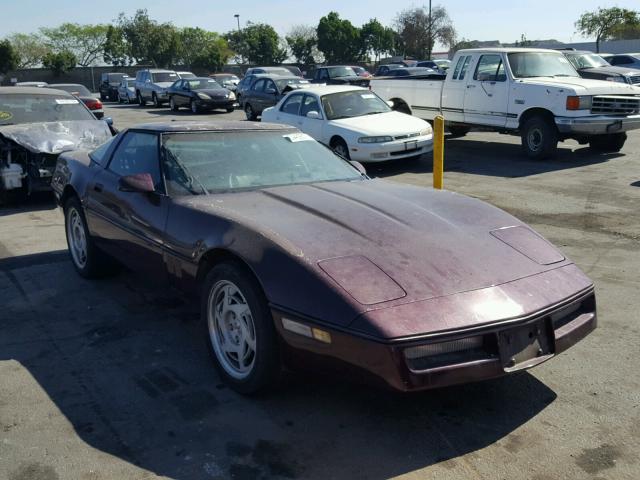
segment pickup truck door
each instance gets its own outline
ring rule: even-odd
[[[465,123],[497,126],[506,126],[508,111],[509,84],[502,55],[494,53],[480,55],[472,75],[468,75],[468,80],[464,103],[464,117]]]
[[[473,58],[472,54],[460,56],[454,67],[451,68],[444,83],[441,100],[441,108],[444,116],[447,121],[456,122],[464,122],[464,105],[467,86],[466,78],[469,74],[470,66]]]

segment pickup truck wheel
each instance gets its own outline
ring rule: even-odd
[[[274,385],[280,376],[281,368],[277,337],[273,319],[264,294],[254,276],[240,263],[233,261],[225,261],[212,268],[205,278],[201,299],[201,315],[204,333],[217,370],[225,383],[238,392],[244,394],[252,394]]]
[[[460,126],[453,126],[453,125],[448,127],[448,129],[452,137],[462,137],[466,135],[470,132],[470,127]]]
[[[227,114],[228,113],[232,113],[235,109],[234,107],[230,107],[226,109]]]
[[[140,107],[144,107],[146,105],[146,101],[142,96],[140,92],[138,92],[137,95],[137,100],[138,104]]]
[[[601,152],[617,152],[621,150],[627,139],[627,134],[623,132],[619,133],[594,136],[590,138],[589,143],[591,149]]]
[[[89,278],[96,278],[112,272],[114,268],[114,261],[95,246],[93,239],[88,230],[85,217],[79,199],[73,195],[64,203],[65,229],[67,242],[70,255],[73,264],[76,270],[82,277]]]
[[[521,139],[522,147],[528,157],[536,160],[549,158],[554,156],[557,150],[558,134],[556,127],[550,120],[540,116],[534,116],[526,121],[523,125],[521,131]]]
[[[158,108],[161,106],[157,96],[155,92],[153,92],[152,95],[152,102],[154,107]]]
[[[246,117],[247,120],[251,121],[255,121],[257,118],[257,116],[251,105],[248,103],[246,103],[244,109]]]
[[[348,147],[344,140],[339,138],[331,141],[331,147],[334,152],[340,156],[350,161],[350,157]]]

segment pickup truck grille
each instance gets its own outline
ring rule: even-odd
[[[593,114],[618,115],[628,115],[640,113],[640,96],[608,95],[604,96],[594,96],[593,98],[591,112]]]
[[[640,75],[629,76],[630,83],[636,85],[636,84],[640,84]]]

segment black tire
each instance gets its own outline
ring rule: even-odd
[[[410,109],[407,104],[403,101],[400,101],[394,100],[394,104],[392,108],[392,110],[409,115],[411,115],[412,114]]]
[[[245,115],[246,115],[246,119],[250,121],[254,121],[257,120],[257,115],[253,109],[253,107],[248,103],[246,103],[244,107]]]
[[[105,102],[107,99],[105,95],[101,92],[100,93],[100,100],[103,102]]]
[[[231,113],[234,112],[235,108],[233,107],[229,107],[231,108],[227,108],[226,111],[227,113]]]
[[[124,103],[124,101],[118,93],[117,100],[118,104],[120,104]]]
[[[469,132],[470,131],[470,127],[461,126],[457,125],[453,125],[448,127],[448,129],[451,135],[451,137],[462,137],[466,136]]]
[[[161,105],[161,103],[159,101],[155,92],[152,92],[152,103],[155,108],[159,108]]]
[[[627,139],[627,135],[624,131],[620,133],[594,136],[590,138],[589,143],[591,149],[600,152],[614,153],[620,151],[624,145]]]
[[[190,109],[192,113],[192,114],[196,114],[200,113],[200,110],[196,102],[192,99],[190,101]]]
[[[146,104],[146,100],[145,100],[140,92],[137,92],[137,100],[138,104],[140,107],[144,107]]]
[[[342,138],[337,138],[332,140],[330,146],[333,151],[340,156],[350,161],[350,156],[347,144]]]
[[[203,330],[214,364],[224,382],[237,392],[243,394],[253,394],[264,390],[275,385],[279,378],[282,370],[281,366],[277,335],[272,316],[267,301],[261,288],[254,276],[240,263],[236,261],[226,261],[215,265],[206,276],[202,290],[201,305],[201,315]],[[247,376],[241,379],[235,377],[228,373],[219,356],[225,353],[216,353],[214,328],[215,322],[209,316],[213,296],[216,292],[216,287],[224,282],[230,282],[240,290],[249,308],[255,332],[255,354],[250,372]]]
[[[85,278],[97,278],[112,273],[115,269],[115,264],[114,260],[96,247],[87,227],[86,220],[82,207],[78,198],[72,195],[64,204],[65,230],[68,248],[72,264],[78,273]],[[84,263],[80,262],[72,250],[73,248],[73,241],[70,237],[73,228],[71,224],[72,215],[77,213],[86,242],[86,259]]]
[[[175,112],[179,110],[179,108],[177,104],[176,104],[173,96],[171,96],[169,97],[170,109]]]
[[[558,137],[558,132],[554,123],[548,118],[541,116],[533,116],[524,122],[521,128],[521,142],[523,150],[530,159],[540,160],[554,157],[557,151]]]

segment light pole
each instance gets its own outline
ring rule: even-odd
[[[432,51],[433,47],[432,42],[432,0],[429,0],[429,15],[428,42],[428,49],[429,47],[428,54],[429,60],[431,59],[432,55]]]
[[[240,39],[241,34],[240,23],[240,19],[239,21],[240,15],[238,14],[234,14],[234,16],[237,20],[238,34],[239,32],[238,42],[241,42],[241,37]],[[242,55],[240,56],[241,62],[242,65],[244,62]]]

